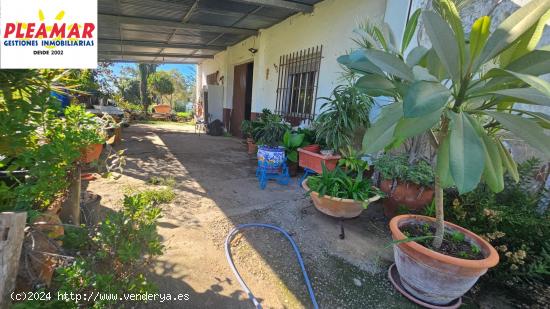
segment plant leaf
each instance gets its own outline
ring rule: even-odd
[[[513,159],[510,153],[505,148],[501,141],[497,141],[497,145],[502,163],[504,168],[505,168],[512,177],[516,183],[519,181],[519,173],[517,169],[517,165],[516,163]]]
[[[489,36],[490,32],[491,17],[487,16],[484,16],[477,19],[472,26],[472,29],[470,35],[470,58],[471,64],[477,58],[482,51],[486,43]]]
[[[539,91],[533,88],[515,88],[511,89],[495,90],[488,93],[500,95],[512,98],[517,100],[518,102],[534,104],[537,105],[550,106],[550,98]]]
[[[546,0],[533,0],[516,11],[502,22],[490,36],[486,44],[480,57],[476,62],[475,68],[477,69],[480,65],[495,57],[511,45],[522,35],[532,27],[550,8],[550,1]]]
[[[393,83],[385,77],[377,75],[370,74],[368,75],[363,76],[357,80],[356,85],[357,87],[362,88],[368,90],[376,89],[379,90],[386,90],[395,89],[395,87]]]
[[[453,180],[458,190],[461,194],[472,191],[479,183],[484,167],[484,162],[485,156],[481,140],[470,120],[465,113],[459,113],[449,112],[448,114],[451,120],[450,131],[450,169]]]
[[[398,123],[395,129],[394,137],[402,139],[406,139],[410,137],[416,136],[421,134],[432,128],[440,119],[443,109],[440,109],[428,114],[421,117],[409,118],[402,118]]]
[[[419,64],[424,57],[425,57],[429,50],[423,46],[416,46],[409,52],[406,58],[406,62],[409,66],[413,67]]]
[[[416,31],[419,18],[419,17],[421,13],[421,9],[417,9],[412,15],[406,25],[404,32],[401,48],[402,55],[409,45]]]
[[[440,109],[447,104],[448,100],[452,93],[445,87],[439,83],[428,82],[424,81],[417,81],[411,85],[404,99],[404,116],[407,118],[413,118],[423,116],[434,112]]]
[[[473,124],[475,120],[475,122],[478,133],[481,137],[483,147],[485,155],[485,163],[483,172],[482,176],[484,180],[492,191],[498,193],[504,189],[503,168],[503,163],[499,151],[498,147],[495,141],[486,134],[484,130],[481,126],[475,119],[470,119]]]
[[[367,59],[377,66],[381,70],[389,74],[400,78],[407,81],[414,81],[414,76],[410,67],[409,67],[400,59],[393,55],[383,51],[375,50],[367,50],[365,52]]]
[[[426,31],[430,39],[433,48],[437,54],[442,64],[454,82],[459,82],[461,78],[460,73],[460,60],[459,49],[455,35],[450,27],[445,20],[436,13],[429,11],[423,11],[423,18]]]
[[[367,130],[363,138],[363,153],[368,154],[374,153],[383,149],[393,141],[393,134],[398,121],[403,117],[403,105],[400,101],[387,106],[382,109],[380,114],[375,123],[369,128]]]
[[[444,13],[444,17],[447,22],[451,27],[455,35],[459,53],[459,71],[461,77],[462,75],[462,68],[465,61],[466,48],[464,31],[460,16],[458,11],[453,1],[447,0],[439,0],[440,7]]]
[[[535,50],[531,52],[516,60],[506,67],[507,70],[530,75],[538,76],[550,73],[550,51],[546,50]]]
[[[544,129],[536,122],[534,120],[525,118],[519,115],[515,115],[506,113],[488,111],[484,111],[484,113],[490,116],[500,123],[503,127],[533,147],[541,151],[546,158],[550,158],[550,137],[544,133]]]
[[[550,18],[550,10],[549,10],[529,29],[524,33],[520,37],[520,38],[500,55],[499,60],[501,67],[505,67],[513,61],[523,56],[529,52],[534,50],[538,44],[542,36],[544,28],[548,19]]]

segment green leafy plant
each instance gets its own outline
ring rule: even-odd
[[[268,109],[264,109],[260,118],[253,130],[253,138],[258,145],[264,145],[272,147],[278,146],[282,143],[284,134],[290,129],[290,126],[284,122],[281,116],[272,113]]]
[[[331,97],[320,98],[326,101],[321,107],[321,113],[317,118],[314,125],[318,140],[324,140],[327,146],[336,151],[338,151],[347,146],[355,146],[360,149],[357,137],[363,135],[365,130],[369,125],[369,114],[373,104],[372,99],[361,89],[357,87],[340,85],[333,90]]]
[[[321,175],[308,177],[307,182],[311,192],[317,192],[321,197],[326,195],[331,197],[347,199],[351,199],[364,202],[365,208],[368,204],[368,200],[376,195],[381,196],[385,195],[377,188],[372,186],[371,180],[363,178],[362,174],[357,175],[357,177],[352,177],[337,167],[330,172],[323,163],[323,172]]]
[[[241,124],[241,131],[245,137],[250,138],[252,138],[254,127],[253,122],[250,120],[243,120]]]
[[[305,134],[301,133],[295,133],[288,129],[283,136],[283,144],[282,144],[285,148],[285,152],[288,160],[295,163],[298,162],[298,153],[297,149],[301,147],[305,146],[309,144],[305,139]]]
[[[432,167],[424,160],[419,160],[414,163],[410,163],[407,156],[402,154],[398,155],[384,154],[373,162],[375,170],[379,171],[382,178],[386,180],[399,180],[416,184],[427,187],[433,186],[434,176]]]
[[[454,189],[445,190],[446,204],[450,220],[482,236],[496,248],[500,256],[500,263],[489,271],[488,282],[516,290],[523,290],[513,295],[523,295],[527,298],[535,296],[529,286],[531,281],[543,282],[550,277],[550,258],[548,254],[550,246],[550,215],[547,209],[542,213],[538,208],[547,192],[536,180],[536,176],[539,172],[542,164],[539,159],[530,159],[518,165],[518,169],[520,181],[516,183],[512,176],[506,175],[504,190],[498,193],[492,192],[487,184],[482,184],[471,192],[461,195]]]
[[[363,173],[368,170],[369,170],[369,166],[368,162],[362,159],[363,155],[359,152],[355,150],[350,146],[341,149],[342,158],[339,160],[338,165],[353,175],[358,175],[359,173]]]
[[[506,171],[517,180],[518,174],[516,164],[502,142],[505,133],[511,133],[542,152],[545,157],[550,157],[550,141],[543,130],[550,125],[550,118],[546,115],[530,111],[514,102],[547,106],[550,101],[550,84],[537,77],[550,72],[545,64],[550,57],[550,51],[535,49],[549,14],[550,2],[545,0],[534,0],[516,11],[491,32],[490,27],[491,18],[487,16],[477,19],[471,29],[468,45],[461,20],[454,3],[448,0],[438,0],[440,13],[428,10],[422,12],[417,11],[407,24],[401,46],[397,47],[382,35],[373,39],[370,47],[358,50],[339,58],[339,62],[361,75],[356,84],[372,96],[392,97],[394,102],[383,108],[374,125],[365,133],[363,145],[367,153],[373,153],[388,147],[395,147],[406,139],[426,132],[431,138],[431,142],[437,153],[435,188],[437,231],[433,244],[436,249],[441,247],[444,230],[443,199],[443,188],[455,186],[461,194],[474,190],[480,181],[484,181],[495,192],[501,191],[504,185],[503,176]],[[418,18],[421,14],[432,47],[417,46],[405,55],[407,49],[416,30]]]

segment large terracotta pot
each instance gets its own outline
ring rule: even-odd
[[[322,172],[322,163],[324,163],[327,169],[331,170],[335,169],[341,156],[337,155],[325,156],[319,153],[314,152],[307,150],[304,148],[298,148],[299,155],[299,159],[298,164],[300,167],[307,168],[314,171],[319,174],[323,173]]]
[[[153,107],[153,111],[156,113],[166,114],[171,112],[171,106],[169,105],[157,105]]]
[[[472,232],[449,222],[445,222],[446,229],[463,233],[466,240],[479,247],[485,258],[481,260],[471,260],[452,257],[427,248],[414,241],[397,243],[393,246],[395,263],[403,286],[407,291],[419,299],[434,305],[445,305],[462,296],[477,282],[478,278],[487,272],[488,268],[493,267],[499,263],[499,256],[496,250],[486,241]],[[393,218],[390,222],[391,233],[394,240],[402,240],[407,237],[399,229],[407,224],[429,222],[435,222],[434,218],[416,215],[401,215]]]
[[[431,188],[424,187],[411,183],[398,181],[395,188],[392,193],[392,180],[385,180],[380,183],[380,188],[387,196],[384,200],[384,213],[386,217],[391,218],[399,214],[400,207],[406,207],[407,212],[420,213],[425,207],[428,204],[432,201],[434,194],[434,190]]]
[[[100,156],[103,149],[103,144],[93,144],[91,145],[90,145],[83,151],[81,159],[81,162],[86,163],[90,163],[99,159]]]
[[[365,208],[364,205],[369,204],[381,198],[377,195],[364,202],[348,199],[337,198],[325,195],[321,197],[318,193],[314,191],[310,192],[310,196],[316,209],[325,214],[333,217],[340,218],[354,218],[358,216],[362,213]],[[307,184],[307,179],[302,182],[302,186],[308,193],[310,189]]]

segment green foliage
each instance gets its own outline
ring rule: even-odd
[[[504,190],[498,193],[493,193],[487,185],[483,184],[471,192],[460,196],[455,190],[446,190],[446,197],[449,220],[474,232],[489,241],[497,250],[500,256],[500,263],[489,271],[489,280],[500,285],[504,284],[511,288],[518,283],[531,280],[541,281],[550,279],[550,257],[548,253],[550,249],[550,216],[548,212],[538,213],[537,208],[545,191],[536,188],[535,176],[541,167],[540,160],[532,159],[518,165],[520,180],[517,184],[511,176],[505,177]]]
[[[253,132],[254,128],[254,124],[253,121],[249,120],[243,120],[241,124],[241,131],[245,137],[250,138],[248,137],[252,137]]]
[[[283,137],[286,131],[290,129],[290,125],[284,122],[281,116],[271,113],[271,111],[267,109],[263,109],[260,118],[255,124],[252,132],[253,138],[258,145],[264,145],[273,147],[281,145],[283,141]]]
[[[65,92],[77,86],[73,84],[75,75],[71,70],[2,70],[0,76],[0,169],[12,172],[27,171],[27,178],[21,179],[12,174],[9,183],[0,182],[0,190],[3,210],[15,209],[24,210],[47,207],[68,185],[68,175],[77,159],[81,156],[81,150],[91,144],[104,142],[100,123],[80,106],[69,106],[64,112],[64,116],[58,101],[49,95],[51,91]]]
[[[174,177],[170,176],[166,177],[153,176],[149,178],[148,182],[151,184],[156,185],[160,185],[164,186],[173,187],[176,185],[176,181]]]
[[[383,193],[378,189],[374,187],[369,179],[364,179],[362,174],[357,175],[357,177],[353,177],[344,172],[338,167],[329,172],[323,162],[323,171],[321,175],[313,176],[308,177],[307,181],[310,191],[317,192],[321,197],[326,195],[331,197],[347,199],[351,199],[364,202],[364,206],[367,207],[370,199],[376,196],[383,196]]]
[[[151,93],[157,96],[162,99],[163,96],[170,95],[174,93],[174,86],[170,78],[164,74],[160,72],[156,72],[148,76],[147,83]]]
[[[398,179],[402,181],[409,182],[423,186],[429,187],[433,186],[434,178],[432,167],[424,160],[419,160],[416,162],[410,163],[406,155],[396,155],[386,154],[374,161],[375,170],[379,171],[383,179],[390,180]]]
[[[287,130],[284,135],[282,144],[285,148],[285,152],[288,160],[295,163],[298,162],[298,153],[297,149],[301,147],[305,146],[309,144],[305,139],[305,134],[292,132],[291,130]]]
[[[356,135],[362,135],[365,129],[370,125],[369,118],[369,114],[373,104],[372,100],[363,90],[358,87],[341,85],[334,89],[331,97],[327,98],[320,98],[326,101],[321,107],[321,113],[317,118],[314,126],[316,130],[317,139],[325,141],[327,146],[336,151],[338,151],[347,146],[355,146],[357,143]]]
[[[153,259],[162,254],[164,248],[161,243],[161,239],[156,230],[161,211],[159,204],[168,202],[174,198],[173,192],[169,190],[148,190],[125,196],[122,209],[109,215],[99,226],[97,230],[91,230],[89,235],[87,230],[82,228],[69,228],[63,239],[64,247],[72,251],[79,250],[79,254],[71,264],[57,269],[54,284],[50,290],[53,295],[68,293],[76,293],[81,295],[93,293],[116,294],[121,297],[123,293],[154,293],[157,289],[144,277],[144,271]],[[94,299],[58,301],[56,296],[51,301],[38,303],[31,301],[19,303],[17,308],[114,308],[121,307],[121,302],[112,298],[106,299]]]
[[[456,4],[462,5],[466,1],[435,0],[436,11],[422,11],[421,16],[431,43],[431,49],[419,46],[404,54],[405,46],[398,47],[392,44],[391,34],[371,36],[367,45],[337,60],[360,76],[355,85],[374,97],[383,96],[393,98],[393,103],[383,108],[376,122],[364,135],[363,146],[369,154],[400,144],[405,139],[427,132],[434,135],[439,151],[437,172],[446,187],[455,185],[462,194],[471,191],[483,180],[495,192],[503,190],[503,177],[506,172],[512,175],[517,174],[516,167],[507,151],[503,151],[502,139],[508,131],[541,151],[545,157],[550,157],[550,141],[544,133],[542,128],[550,126],[549,118],[514,103],[550,105],[550,84],[537,77],[550,72],[546,63],[549,56],[548,50],[534,50],[540,38],[540,29],[549,16],[550,2],[543,0],[534,0],[519,9],[498,26],[494,32],[490,32],[490,18],[485,16],[475,22],[470,33],[470,43],[468,52],[465,35]],[[412,17],[407,26],[403,44],[407,44],[417,25],[417,19]],[[370,26],[369,34],[384,33],[387,27]],[[447,144],[446,152],[440,153],[442,144]]]
[[[342,158],[339,160],[338,165],[346,170],[353,175],[358,175],[359,173],[363,173],[369,169],[368,162],[362,159],[363,155],[359,152],[355,151],[350,145],[346,148],[341,149]]]
[[[177,112],[176,115],[178,118],[189,120],[193,117],[193,113],[191,112]]]

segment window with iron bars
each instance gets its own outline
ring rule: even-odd
[[[275,113],[279,114],[293,125],[298,125],[301,121],[309,122],[314,119],[316,107],[315,106],[318,84],[320,67],[322,56],[322,45],[285,55],[280,57],[279,73]]]

